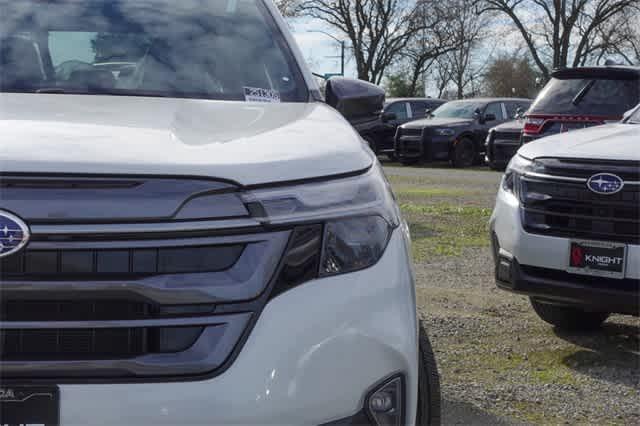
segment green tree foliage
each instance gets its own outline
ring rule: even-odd
[[[403,72],[389,75],[385,84],[388,97],[420,97],[425,96],[425,90],[424,83],[418,83],[413,89],[413,85],[409,78],[407,78]]]
[[[537,90],[536,85],[536,79],[538,76],[529,59],[517,53],[510,55],[506,55],[500,56],[491,62],[485,75],[485,83],[487,94],[491,96],[502,97],[534,97]]]

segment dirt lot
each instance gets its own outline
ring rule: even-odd
[[[386,167],[386,172],[393,184],[405,215],[411,226],[416,264],[418,304],[433,343],[441,374],[443,398],[445,402],[445,423],[450,423],[640,424],[640,319],[621,316],[612,316],[600,332],[593,334],[566,334],[554,329],[536,317],[525,298],[497,290],[494,283],[487,227],[500,177],[498,173],[482,170],[463,171],[447,168],[414,168]]]

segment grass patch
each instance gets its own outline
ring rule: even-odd
[[[561,384],[575,385],[576,381],[573,372],[565,365],[564,360],[572,355],[577,351],[573,348],[565,348],[554,350],[534,352],[529,355],[529,362],[531,365],[531,376],[540,383]]]
[[[412,237],[414,258],[418,261],[423,261],[431,257],[450,256],[460,256],[464,248],[484,247],[489,244],[488,233],[488,220],[491,214],[490,209],[473,206],[459,206],[448,204],[420,205],[404,202],[401,206],[402,211],[409,223]]]
[[[437,187],[424,189],[426,188],[400,187],[395,190],[397,196],[402,199],[410,197],[458,197],[477,194],[476,192],[458,188],[449,188]]]

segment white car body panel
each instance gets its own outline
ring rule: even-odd
[[[616,123],[550,136],[524,145],[517,153],[528,159],[534,159],[542,157],[567,158],[580,158],[606,160],[627,160],[640,161],[640,126],[636,125]]]
[[[293,103],[271,104],[181,99],[49,94],[17,94],[1,93],[0,98],[0,166],[4,172],[37,173],[108,174],[208,176],[230,180],[246,186],[328,176],[363,170],[371,166],[374,157],[363,146],[360,137],[347,121],[333,109],[321,103]]]

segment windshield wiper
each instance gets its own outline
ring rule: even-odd
[[[584,99],[596,82],[596,80],[590,80],[578,93],[572,100],[572,104],[577,107],[581,102]]]

